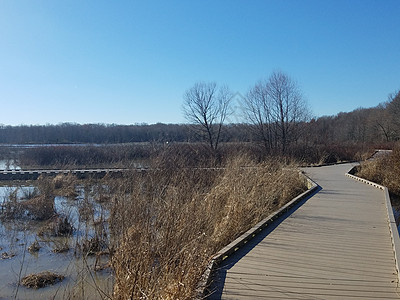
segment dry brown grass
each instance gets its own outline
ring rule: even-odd
[[[75,175],[74,175],[70,173],[66,175],[62,174],[58,174],[57,176],[53,178],[51,183],[54,187],[54,190],[57,195],[60,195],[65,197],[74,198],[77,196],[77,191],[76,193],[75,187],[78,181],[78,180]]]
[[[306,188],[301,180],[297,171],[293,168],[283,168],[282,164],[270,161],[259,164],[240,158],[231,161],[219,180],[218,184],[210,191],[205,200],[208,205],[207,210],[213,214],[212,219],[215,224],[212,238],[222,246],[229,243],[234,238],[254,225],[268,214],[282,206],[289,200],[293,198]]]
[[[400,148],[399,146],[393,150],[392,154],[372,161],[367,161],[362,163],[356,175],[377,183],[381,184],[388,187],[389,191],[395,195],[400,196]]]
[[[116,249],[112,259],[112,265],[115,272],[114,299],[193,299],[195,288],[209,260],[217,251],[267,215],[305,189],[304,183],[295,169],[286,167],[277,162],[256,163],[244,156],[240,156],[228,161],[225,169],[206,169],[184,168],[177,157],[172,157],[165,162],[156,161],[157,169],[143,173],[133,173],[120,184],[119,190],[114,196],[110,222],[111,233],[114,239]]]
[[[45,236],[53,237],[56,236],[71,236],[74,230],[74,228],[71,223],[71,222],[68,217],[64,216],[56,215],[51,218],[47,220],[46,221],[39,229],[38,232],[38,236],[44,237]]]
[[[199,281],[211,257],[219,250],[266,216],[306,189],[305,183],[294,166],[274,160],[261,162],[246,155],[232,154],[219,158],[209,154],[201,156],[193,154],[193,150],[174,153],[171,149],[167,149],[150,162],[149,169],[143,172],[133,171],[120,179],[105,178],[98,182],[85,185],[85,198],[78,204],[79,222],[76,232],[83,231],[85,236],[77,238],[75,253],[80,249],[83,256],[96,255],[96,259],[106,252],[111,259],[110,264],[115,274],[115,281],[113,297],[119,299],[191,299]],[[37,181],[38,193],[23,201],[17,201],[16,194],[9,202],[11,216],[17,211],[28,212],[37,220],[46,220],[46,225],[39,231],[42,236],[72,235],[74,229],[66,216],[54,216],[54,196],[70,193],[74,197],[76,181],[72,176],[60,176],[53,178],[41,178]],[[53,249],[56,252],[68,251],[68,245],[64,244]],[[224,168],[205,168],[216,164],[216,160]]]
[[[55,215],[54,200],[54,195],[43,194],[35,197],[31,199],[21,202],[22,208],[27,212],[29,217],[36,220],[47,220],[51,218]]]
[[[38,273],[28,275],[22,278],[21,283],[23,285],[29,288],[37,289],[42,288],[46,286],[55,284],[63,280],[65,276],[54,273],[46,271]]]
[[[7,198],[3,201],[0,213],[0,218],[4,220],[22,219],[47,220],[51,218],[55,215],[53,185],[46,179],[40,179],[37,181],[37,185],[32,191],[23,191],[24,196],[21,198],[18,194],[19,188],[12,190],[9,194]]]

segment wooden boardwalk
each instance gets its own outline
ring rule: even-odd
[[[305,169],[306,173],[323,188],[284,220],[273,230],[260,239],[226,260],[225,264],[219,271],[215,284],[217,291],[209,298],[214,299],[389,299],[399,299],[397,276],[383,191],[354,180],[343,174],[351,168],[350,164]]]
[[[114,168],[109,168],[107,169],[75,169],[71,170],[61,169],[53,169],[31,170],[0,170],[0,181],[17,180],[37,180],[41,176],[56,176],[60,174],[66,175],[71,174],[76,176],[79,178],[89,178],[87,177],[96,178],[101,178],[108,174],[114,176],[118,176],[130,169]],[[139,168],[135,170],[141,171],[145,169],[143,169]]]

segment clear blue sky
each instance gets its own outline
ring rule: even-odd
[[[182,96],[196,81],[214,81],[220,84],[227,84],[233,91],[245,94],[258,80],[266,78],[275,70],[281,70],[297,80],[315,116],[330,115],[360,107],[371,107],[387,100],[387,95],[400,88],[400,0],[287,0],[283,1],[255,0],[166,1],[40,0],[0,0],[0,124],[57,124],[62,122],[131,124],[136,123],[183,123]]]

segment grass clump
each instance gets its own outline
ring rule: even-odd
[[[38,241],[36,241],[32,243],[28,248],[28,250],[30,253],[34,253],[39,251],[41,247],[40,246]]]
[[[46,221],[46,223],[39,229],[38,234],[40,236],[54,236],[52,237],[59,236],[69,236],[73,234],[74,228],[70,220],[67,216],[63,216],[59,215],[61,216],[55,216],[52,218]]]
[[[59,174],[51,180],[54,187],[54,190],[57,195],[59,195],[74,199],[78,194],[77,193],[75,189],[75,186],[77,182],[77,177],[70,173],[66,175],[64,174]]]
[[[27,219],[42,221],[52,218],[55,214],[54,199],[54,195],[52,186],[47,179],[40,178],[36,183],[38,185],[33,189],[21,189],[19,188],[11,189],[7,197],[6,196],[0,206],[0,217],[2,220]],[[22,191],[22,196],[20,195],[20,191]]]
[[[42,288],[49,285],[53,285],[57,283],[62,281],[65,277],[62,275],[47,271],[28,275],[22,278],[21,283],[23,285],[29,288],[37,289]]]
[[[34,220],[39,220],[41,221],[50,219],[55,216],[54,199],[54,195],[43,194],[38,196],[31,199],[25,201],[21,203],[22,208],[26,211],[27,215],[30,218]]]

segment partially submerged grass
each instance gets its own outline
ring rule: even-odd
[[[98,233],[103,226],[104,217],[101,209],[91,210],[92,216],[80,217],[78,207],[85,201],[97,206],[97,202],[91,198],[96,196],[97,192],[91,193],[89,188],[83,188],[86,184],[91,188],[93,181],[83,182],[85,185],[77,186],[76,190],[80,192],[79,196],[74,199],[67,199],[67,197],[57,197],[56,194],[63,194],[67,190],[75,190],[76,180],[67,180],[69,176],[61,177],[61,182],[55,182],[53,178],[43,177],[27,186],[16,184],[6,188],[7,193],[4,198],[0,200],[0,229],[6,232],[14,232],[6,239],[0,240],[0,244],[8,243],[0,253],[0,260],[10,259],[14,256],[18,256],[11,265],[11,269],[2,270],[2,273],[9,272],[20,262],[20,270],[27,270],[37,273],[36,265],[40,269],[45,265],[52,262],[43,262],[47,260],[62,260],[56,263],[61,274],[70,276],[70,282],[80,284],[80,290],[94,290],[91,285],[100,278],[102,283],[110,271],[104,271],[96,277],[93,272],[106,269],[110,256],[103,253],[110,253],[103,250],[103,242],[109,239],[97,240]],[[38,288],[42,285],[51,283],[52,279],[46,274],[32,274],[21,282],[22,271],[18,275],[15,295],[18,295],[18,288],[22,283],[33,288]],[[57,293],[58,289],[71,289],[70,284],[47,289],[46,294],[53,292]],[[101,259],[88,259],[87,255],[98,254],[101,248]],[[28,258],[33,257],[33,261],[25,262],[25,252],[30,253]],[[5,286],[4,281],[0,289]],[[23,234],[24,240],[20,241]],[[107,202],[101,205],[107,206]],[[78,266],[81,261],[85,262]],[[94,225],[93,219],[97,221]],[[2,238],[4,233],[0,232]],[[71,267],[74,271],[70,272]]]
[[[19,188],[12,189],[7,198],[3,202],[1,206],[1,213],[0,218],[4,220],[27,219],[42,221],[52,218],[55,214],[53,185],[49,179],[40,178],[36,183],[36,187],[32,189],[23,189],[22,192],[23,196],[19,197]]]
[[[54,196],[46,194],[42,194],[38,196],[20,203],[22,209],[26,211],[28,217],[35,220],[47,220],[51,218],[55,215]]]
[[[53,236],[51,237],[60,236],[69,236],[73,234],[74,228],[69,219],[67,216],[54,216],[54,217],[46,221],[46,223],[42,226],[40,228],[38,232],[38,235],[43,237],[44,236]]]
[[[55,193],[58,195],[70,198],[74,198],[78,195],[76,191],[75,187],[77,183],[77,179],[76,176],[70,173],[66,175],[62,174],[58,174],[57,176],[53,178],[52,183],[53,184]]]
[[[34,274],[31,274],[26,276],[21,279],[21,284],[29,288],[37,289],[42,288],[46,286],[55,284],[63,280],[65,277],[62,275],[47,271],[38,273]]]
[[[33,242],[28,248],[28,251],[32,253],[38,252],[40,249],[41,248],[38,241]]]

